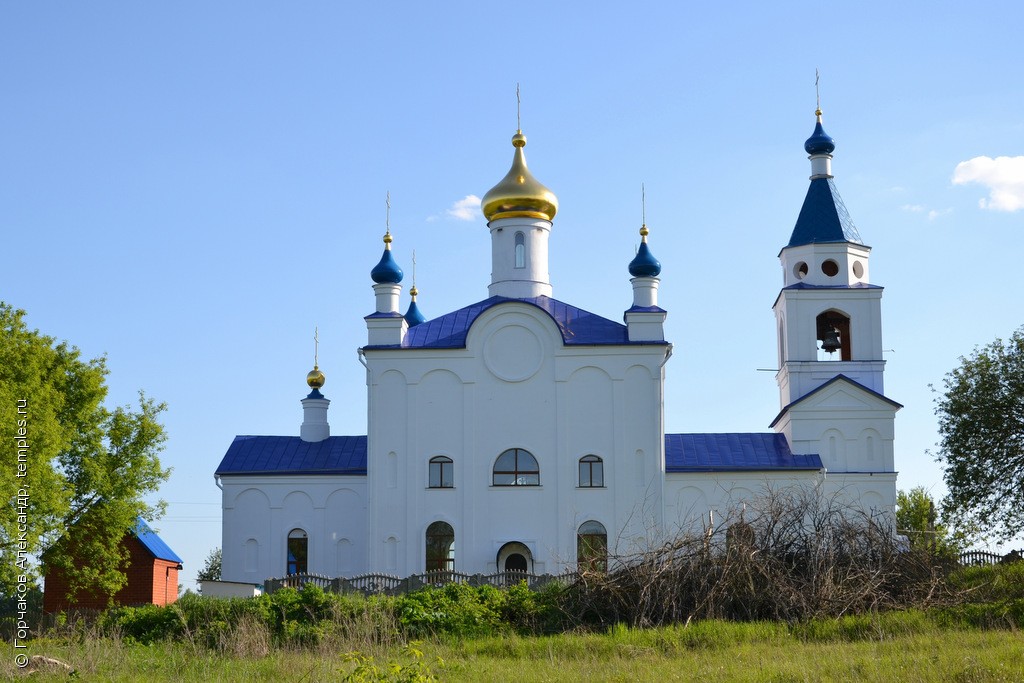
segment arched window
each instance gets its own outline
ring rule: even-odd
[[[593,455],[588,455],[583,457],[579,461],[579,487],[583,488],[604,486],[603,467],[603,461],[600,457]]]
[[[515,268],[525,268],[525,235],[521,232],[517,232],[514,237],[515,251]]]
[[[455,565],[455,535],[452,526],[446,522],[438,521],[429,525],[426,532],[426,571],[454,571]]]
[[[816,324],[817,339],[822,342],[820,349],[823,353],[818,355],[820,360],[835,360],[848,361],[852,360],[852,348],[850,336],[850,318],[838,311],[830,310],[817,315]]]
[[[577,563],[580,570],[603,571],[607,570],[607,533],[605,527],[599,522],[592,520],[584,522],[579,528],[577,535]]]
[[[444,456],[435,456],[429,460],[429,482],[428,484],[430,488],[453,488],[453,463],[452,459]]]
[[[493,470],[493,486],[539,486],[539,465],[532,454],[522,449],[514,448],[505,451],[497,458]]]
[[[304,530],[296,528],[289,532],[287,542],[287,568],[286,572],[288,575],[300,573],[306,573],[308,570],[308,536]]]

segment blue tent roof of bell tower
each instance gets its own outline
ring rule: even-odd
[[[812,180],[788,245],[790,247],[819,243],[851,242],[863,245],[860,235],[845,206],[831,177],[819,177]]]

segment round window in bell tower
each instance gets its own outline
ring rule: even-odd
[[[809,271],[808,266],[806,262],[801,261],[795,264],[793,271],[794,275],[796,279],[801,280],[805,278]]]
[[[864,269],[863,264],[859,261],[855,261],[853,264],[852,269],[855,277],[862,278],[864,274]]]
[[[828,277],[835,277],[839,272],[839,266],[837,262],[831,259],[830,259],[823,262],[821,266],[822,272]]]

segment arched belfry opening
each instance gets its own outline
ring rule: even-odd
[[[852,345],[850,335],[850,318],[844,314],[834,309],[819,314],[816,319],[816,327],[817,339],[820,343],[819,349],[824,352],[824,360],[831,360],[852,361]]]

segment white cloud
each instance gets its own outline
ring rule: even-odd
[[[985,156],[980,156],[960,163],[955,168],[952,183],[957,184],[978,183],[988,187],[990,196],[979,200],[979,208],[997,211],[1014,212],[1024,208],[1024,156],[1009,157],[1003,156],[993,158]]]
[[[481,199],[475,195],[471,194],[462,199],[458,200],[445,212],[447,216],[464,221],[472,221],[480,216]]]
[[[953,209],[949,208],[940,210],[934,209],[929,209],[925,206],[916,204],[906,204],[899,207],[904,211],[915,213],[926,213],[928,221],[932,221],[941,216],[951,213]]]

